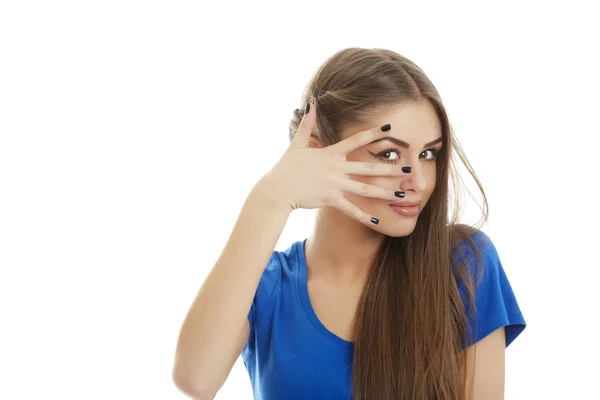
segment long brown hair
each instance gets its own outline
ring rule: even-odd
[[[442,127],[443,147],[438,156],[436,185],[430,199],[422,211],[414,231],[406,237],[385,237],[374,259],[358,306],[354,329],[354,356],[352,370],[353,400],[422,399],[462,400],[467,398],[466,345],[470,342],[469,317],[475,322],[474,289],[481,278],[481,254],[472,237],[488,218],[488,203],[481,184],[454,135],[439,93],[423,71],[413,62],[395,52],[385,49],[348,48],[334,54],[317,69],[302,95],[301,106],[290,123],[290,140],[294,138],[303,114],[303,105],[309,101],[318,107],[317,120],[313,134],[326,145],[338,143],[340,130],[354,125],[366,123],[377,112],[391,105],[427,100],[435,107]],[[483,197],[482,217],[475,226],[458,223],[461,209],[460,177],[456,165],[457,155],[476,182]],[[474,275],[471,268],[473,260],[457,257],[468,251],[465,242],[476,255]],[[466,290],[462,296],[457,285],[460,281]],[[452,217],[448,217],[450,205],[454,206]],[[451,180],[453,193],[449,190]]]

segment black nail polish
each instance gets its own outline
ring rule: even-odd
[[[405,196],[405,192],[400,191],[396,191],[395,194],[396,197],[404,198]]]
[[[402,167],[402,172],[406,173],[410,173],[412,169],[413,168],[409,166],[406,166]]]
[[[387,124],[381,127],[381,131],[385,132],[390,130],[391,129],[391,125],[389,124]]]
[[[373,224],[378,224],[379,222],[379,220],[377,218],[373,217],[372,216],[371,221]]]
[[[308,114],[310,110],[310,104],[308,101],[305,108],[305,114]]]

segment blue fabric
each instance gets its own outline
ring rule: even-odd
[[[294,243],[286,251],[274,251],[260,280],[248,317],[250,328],[249,340],[242,352],[242,358],[249,374],[254,393],[254,398],[258,400],[303,399],[352,400],[351,371],[353,351],[353,343],[342,339],[328,330],[319,320],[311,305],[307,285],[307,271],[304,247],[306,239]],[[482,231],[478,231],[473,237],[485,260],[485,271],[482,282],[476,289],[477,332],[471,319],[472,343],[482,339],[500,327],[505,327],[507,348],[525,328],[526,324],[493,243]],[[475,256],[467,252],[463,256]],[[462,294],[464,289],[459,285]]]

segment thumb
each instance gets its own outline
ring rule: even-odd
[[[305,113],[300,124],[295,136],[291,144],[295,147],[307,147],[316,121],[316,106],[308,102],[305,107]]]

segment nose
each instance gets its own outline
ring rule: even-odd
[[[425,190],[426,186],[426,180],[424,175],[424,171],[421,165],[417,164],[406,164],[412,168],[410,173],[404,177],[400,184],[400,189],[405,192],[410,191],[421,192]]]

